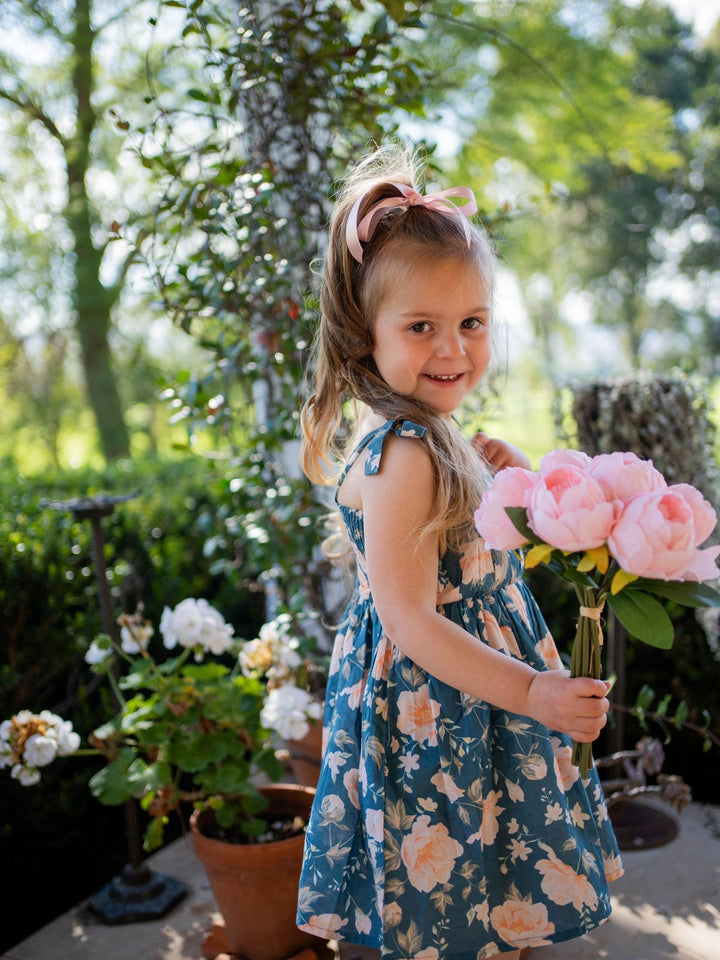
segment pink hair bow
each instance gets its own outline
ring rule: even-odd
[[[349,251],[358,262],[363,263],[363,253],[361,242],[366,242],[371,239],[379,222],[390,208],[402,208],[407,209],[411,206],[421,205],[445,215],[460,215],[460,219],[469,247],[471,243],[471,231],[467,219],[477,213],[478,207],[472,190],[468,187],[457,187],[427,195],[421,194],[408,185],[392,182],[393,186],[400,192],[401,196],[385,198],[374,204],[358,224],[359,209],[366,194],[361,195],[354,205],[349,214],[346,227],[346,240]],[[461,197],[468,201],[459,207],[448,198]]]

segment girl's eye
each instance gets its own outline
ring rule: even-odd
[[[474,317],[469,317],[462,321],[461,326],[465,329],[476,329],[484,325],[485,322],[482,317],[472,316]]]
[[[416,333],[424,333],[428,331],[430,324],[426,321],[418,321],[409,328],[411,332]]]

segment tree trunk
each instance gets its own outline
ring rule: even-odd
[[[111,320],[112,297],[102,284],[100,278],[102,252],[96,248],[92,238],[92,212],[87,190],[86,178],[90,160],[90,147],[96,119],[91,100],[94,82],[92,58],[94,37],[90,19],[92,0],[76,0],[74,29],[72,39],[74,54],[72,82],[77,104],[77,121],[74,135],[66,141],[65,152],[68,180],[67,222],[73,237],[75,258],[72,300],[88,396],[96,419],[102,451],[107,460],[129,455],[129,439],[113,367],[109,339]]]

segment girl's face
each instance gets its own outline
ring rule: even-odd
[[[487,370],[491,357],[490,292],[478,271],[457,260],[447,259],[438,262],[413,266],[380,302],[374,327],[374,359],[380,374],[394,392],[421,401],[440,414],[449,416]]]

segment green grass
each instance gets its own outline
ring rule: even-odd
[[[552,409],[553,390],[550,384],[538,382],[525,383],[516,378],[507,381],[501,395],[486,402],[484,410],[470,419],[471,428],[481,429],[490,436],[498,438],[517,446],[528,455],[535,469],[542,454],[560,445],[553,422]]]
[[[554,389],[551,384],[532,378],[527,381],[519,375],[509,377],[499,397],[490,400],[483,411],[471,417],[469,421],[471,428],[483,430],[490,435],[512,443],[527,453],[535,470],[541,456],[552,449],[571,445],[558,435],[553,418],[553,401]],[[712,408],[710,418],[716,429],[715,446],[716,457],[720,460],[720,379],[710,384],[709,391]],[[569,406],[566,399],[563,407]],[[572,424],[567,425],[572,431]]]

